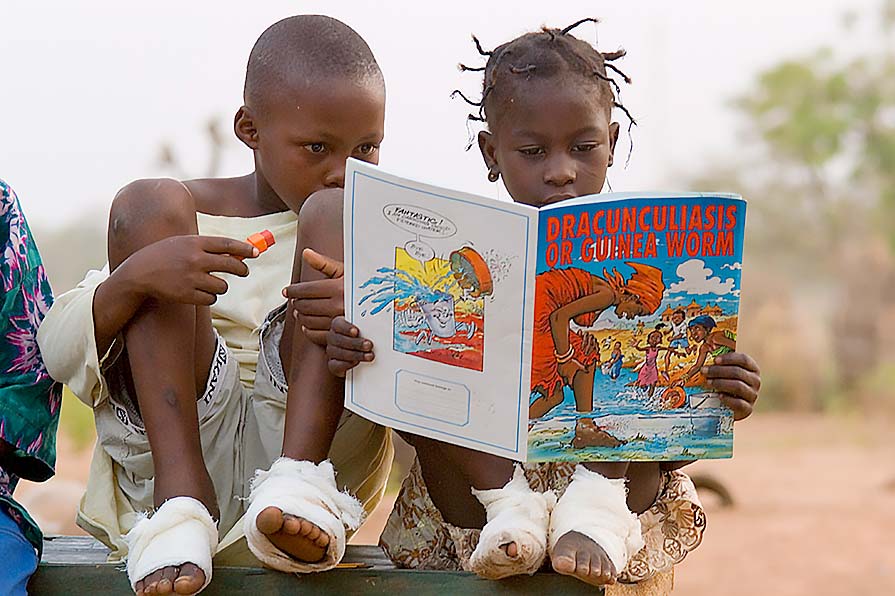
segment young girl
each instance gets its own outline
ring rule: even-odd
[[[555,570],[597,586],[620,580],[633,583],[662,573],[667,587],[671,568],[700,543],[705,518],[690,478],[677,470],[687,462],[545,464],[525,466],[525,478],[511,461],[418,437],[407,436],[418,454],[380,541],[397,565],[416,568],[472,570],[488,579],[536,572],[547,553]],[[605,55],[568,33],[581,22],[562,30],[548,29],[524,35],[483,54],[487,56],[479,117],[489,128],[479,134],[479,144],[492,182],[502,177],[513,199],[537,207],[602,191],[620,128],[611,118],[613,106],[619,108],[607,70],[619,72],[610,62],[624,55],[623,50]],[[727,394],[723,399],[739,420],[749,415],[757,395],[760,376],[755,362],[746,355],[731,352],[707,369],[706,376]],[[340,375],[359,362],[372,360],[372,345],[345,318],[335,318],[328,339],[329,367]],[[616,308],[641,302],[645,296],[631,297],[623,285],[606,290]],[[572,385],[589,372],[580,368],[566,373]],[[551,512],[551,494],[531,491],[554,490],[561,495]]]
[[[645,362],[640,369],[634,385],[648,388],[648,398],[652,396],[659,381],[658,358],[660,352],[665,351],[669,354],[675,351],[672,348],[660,345],[663,336],[661,330],[656,329],[650,332],[647,338],[647,347],[639,343],[633,347],[640,352],[644,352],[646,357]]]

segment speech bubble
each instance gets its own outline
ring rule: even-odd
[[[427,244],[419,240],[413,240],[408,242],[404,245],[404,249],[408,254],[411,257],[422,263],[425,263],[435,258],[435,252],[433,248]]]
[[[447,238],[456,234],[457,228],[454,223],[436,212],[420,207],[403,204],[388,204],[383,209],[383,215],[392,224],[415,235],[432,238]]]

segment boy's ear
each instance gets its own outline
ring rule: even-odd
[[[254,117],[247,106],[242,106],[237,112],[234,118],[234,130],[237,137],[248,147],[253,150],[257,149],[258,145],[258,133]]]
[[[480,131],[478,134],[478,144],[486,166],[489,171],[499,170],[499,166],[496,159],[496,147],[494,141],[493,133],[486,131]]]
[[[616,122],[611,122],[609,126],[609,136],[610,150],[609,155],[608,166],[612,166],[614,159],[614,153],[619,135],[620,131],[620,125]]]

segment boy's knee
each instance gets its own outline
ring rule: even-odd
[[[301,207],[299,215],[299,230],[308,233],[328,235],[329,234],[342,234],[343,193],[342,189],[326,189],[310,195]]]
[[[168,179],[157,179],[153,180],[139,180],[131,183],[120,190],[113,201],[110,211],[109,226],[109,242],[114,244],[121,243],[130,243],[149,232],[152,236],[182,234],[190,233],[195,226],[195,203],[183,185],[176,181]]]

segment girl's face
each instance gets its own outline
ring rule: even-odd
[[[498,170],[514,201],[539,207],[576,197],[601,192],[606,178],[607,169],[612,163],[614,149],[619,130],[618,124],[609,121],[609,112],[595,85],[588,84],[582,79],[573,77],[524,79],[524,75],[514,75],[520,77],[503,99],[492,108],[492,120],[489,124],[490,132],[482,131],[479,136],[479,144],[487,167]]]
[[[647,342],[652,346],[655,346],[659,344],[661,339],[661,332],[654,331],[649,334]]]

